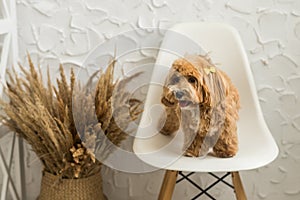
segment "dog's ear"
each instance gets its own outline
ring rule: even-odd
[[[213,99],[214,97],[214,103],[216,104],[225,100],[226,96],[226,86],[222,77],[223,77],[220,71],[217,71],[217,72],[213,74],[213,84],[214,94]]]
[[[208,74],[204,74],[203,79],[203,81],[200,87],[201,90],[200,93],[199,93],[202,99],[200,99],[204,106],[205,105],[211,107],[215,106],[215,105],[224,100],[225,100],[226,94],[226,92],[224,82],[222,78],[222,74],[218,71],[216,71]]]
[[[202,104],[210,107],[211,105],[211,101],[210,90],[208,86],[206,84],[204,80],[203,83],[198,87],[199,89],[199,93],[198,91],[199,96],[199,100],[201,103]]]

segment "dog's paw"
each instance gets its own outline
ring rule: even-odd
[[[198,157],[196,155],[191,152],[186,152],[185,151],[184,156],[189,157]]]
[[[167,136],[172,134],[174,132],[172,132],[168,130],[161,129],[159,132],[162,134]]]
[[[187,149],[184,154],[184,156],[189,157],[197,157],[201,156],[199,151],[195,151],[194,149],[194,151],[190,149]]]
[[[167,95],[162,97],[161,99],[161,103],[168,107],[172,107],[177,105],[176,104],[178,103],[178,101],[174,96],[173,94],[169,94]]]
[[[173,123],[174,124],[164,124],[164,126],[158,131],[162,134],[165,135],[169,136],[167,135],[171,135],[173,134],[178,130],[179,126]]]
[[[169,100],[164,97],[162,97],[161,102],[163,104],[168,107],[171,107],[175,105],[175,103],[174,102],[170,102]]]
[[[230,152],[222,151],[216,151],[215,149],[214,154],[215,152],[216,157],[223,158],[228,158],[232,157],[236,155],[236,152],[228,151]]]

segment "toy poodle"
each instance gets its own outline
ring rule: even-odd
[[[181,128],[184,135],[184,142],[183,149],[185,156],[195,157],[204,156],[212,149],[215,156],[225,158],[235,156],[238,150],[237,125],[238,115],[238,111],[240,107],[238,91],[226,74],[215,66],[207,56],[193,55],[189,55],[174,61],[165,82],[161,101],[165,108],[165,115],[160,119],[161,127],[160,132],[165,135],[169,135],[174,133]]]

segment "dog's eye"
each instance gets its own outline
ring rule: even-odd
[[[191,76],[189,77],[188,78],[188,82],[193,84],[197,82],[196,78]]]
[[[171,84],[177,84],[179,81],[179,77],[176,76],[171,79]]]

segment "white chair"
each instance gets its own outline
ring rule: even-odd
[[[186,48],[187,44],[171,37],[167,33],[163,42],[161,50],[158,55],[152,78],[152,83],[149,88],[144,110],[134,144],[133,149],[137,156],[146,163],[161,169],[166,169],[166,173],[164,178],[159,196],[159,200],[167,200],[172,198],[172,194],[176,183],[178,172],[229,172],[223,177],[217,179],[216,183],[221,182],[225,183],[224,178],[228,175],[232,175],[233,186],[238,200],[246,199],[246,195],[238,172],[244,170],[249,170],[261,167],[268,164],[275,159],[278,154],[278,148],[274,140],[265,123],[258,99],[251,71],[243,45],[238,33],[235,29],[227,25],[216,23],[184,23],[173,26],[170,31],[178,33],[188,38],[196,43],[207,52],[210,52],[210,56],[213,61],[221,64],[217,66],[227,73],[239,91],[241,103],[240,118],[238,122],[239,150],[236,156],[224,159],[215,157],[209,155],[203,158],[194,158],[182,156],[181,148],[183,139],[182,134],[178,134],[172,137],[159,134],[157,130],[157,121],[163,109],[159,107],[162,88],[157,85],[163,85],[168,70],[165,66],[170,67],[176,56],[168,51],[163,50],[176,43]],[[207,192],[213,185],[206,189],[198,188],[202,191],[192,199],[197,199],[200,195],[205,194],[212,199],[215,199]],[[183,178],[192,181],[187,177],[193,173],[187,175],[181,174]],[[195,53],[191,52],[186,51],[186,53]]]
[[[3,178],[0,182],[2,183],[2,188],[0,188],[0,200],[4,200],[8,198],[7,193],[9,191],[13,199],[25,199],[26,193],[25,195],[24,163],[23,146],[22,139],[17,138],[14,133],[9,150],[8,155],[5,155],[0,146],[0,169],[3,174]],[[5,84],[5,74],[7,67],[12,65],[16,66],[18,61],[18,40],[17,29],[16,8],[16,4],[15,0],[0,0],[0,8],[3,18],[4,19],[0,19],[0,34],[3,39],[1,46],[0,57],[1,55],[0,64],[0,95],[2,96],[3,87],[1,87]],[[9,132],[8,128],[3,127],[0,121],[0,138]],[[12,162],[14,153],[15,154],[14,165],[14,170],[15,181],[14,183],[11,174]]]

